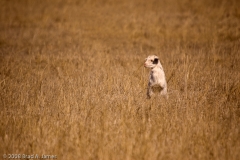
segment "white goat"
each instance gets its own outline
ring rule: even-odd
[[[154,92],[159,91],[161,96],[162,95],[166,97],[164,98],[168,98],[167,89],[167,84],[164,71],[162,66],[158,57],[154,55],[151,55],[147,57],[145,62],[144,65],[145,67],[150,68],[151,68],[151,72],[150,73],[148,86],[147,93],[148,99],[149,97],[150,99]]]

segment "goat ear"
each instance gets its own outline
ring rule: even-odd
[[[155,58],[153,62],[153,64],[158,64],[158,58]]]

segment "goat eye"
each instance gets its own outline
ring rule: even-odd
[[[153,60],[150,61],[153,62]]]

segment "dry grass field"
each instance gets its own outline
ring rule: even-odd
[[[204,160],[240,160],[240,154],[240,0],[202,0],[198,1],[184,0],[95,0],[78,1],[74,0],[0,0],[0,7],[0,158],[3,154],[56,155],[59,160],[96,160],[189,160],[199,159]],[[144,59],[152,53],[159,56],[168,79],[169,99],[165,100],[157,94],[151,100],[147,99],[146,92],[149,70],[143,67]]]

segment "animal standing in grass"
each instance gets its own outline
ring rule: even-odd
[[[167,89],[167,84],[164,71],[159,59],[156,55],[151,55],[147,57],[145,62],[144,65],[146,68],[150,68],[151,70],[149,78],[149,80],[147,92],[147,97],[150,98],[151,98],[155,91],[156,92],[160,92],[160,95],[165,96],[163,97],[168,98]]]

